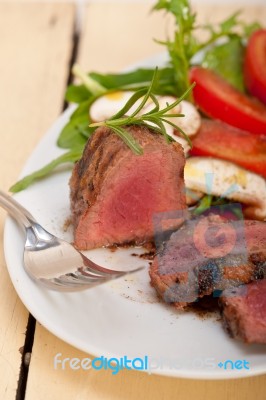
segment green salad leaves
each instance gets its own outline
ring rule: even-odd
[[[83,148],[77,148],[65,153],[49,163],[45,166],[37,171],[23,178],[12,186],[9,190],[14,193],[23,190],[29,186],[34,182],[48,175],[58,166],[62,164],[69,163],[73,163],[79,160],[82,154]]]
[[[260,27],[258,23],[247,24],[240,20],[240,12],[237,12],[216,26],[208,25],[200,26],[196,24],[196,14],[192,10],[188,0],[159,0],[153,8],[153,10],[164,10],[172,15],[175,21],[175,30],[172,37],[164,41],[156,41],[166,47],[170,57],[170,62],[175,74],[175,85],[177,89],[177,95],[179,95],[189,87],[189,67],[197,62],[198,64],[203,52],[205,55],[200,63],[204,66],[214,70],[227,80],[238,89],[244,91],[242,70],[244,43],[253,32]],[[201,42],[196,35],[199,30],[204,31],[208,38]]]
[[[10,188],[13,193],[24,189],[38,179],[45,177],[61,164],[77,161],[81,157],[83,149],[89,137],[93,134],[95,127],[102,124],[92,124],[89,113],[91,104],[99,97],[110,92],[130,90],[136,92],[136,98],[141,92],[144,96],[148,91],[155,104],[154,113],[142,118],[141,123],[153,122],[158,130],[165,134],[162,123],[168,108],[161,114],[156,105],[155,95],[171,95],[179,97],[186,92],[192,101],[192,94],[190,90],[189,70],[192,65],[200,62],[203,66],[213,69],[233,85],[240,90],[244,91],[242,71],[243,53],[246,40],[253,31],[259,28],[258,24],[245,24],[241,21],[239,12],[234,14],[214,27],[210,25],[201,26],[197,25],[196,15],[193,11],[188,0],[158,0],[153,7],[153,12],[162,10],[174,17],[175,27],[173,34],[165,40],[155,40],[160,44],[166,47],[169,57],[169,64],[157,70],[156,79],[153,79],[155,69],[139,68],[126,73],[112,74],[101,74],[96,72],[84,73],[77,64],[73,66],[73,74],[80,79],[81,84],[68,86],[65,97],[68,102],[76,103],[77,107],[58,137],[57,146],[66,150],[65,154],[61,155],[44,167],[18,182]],[[121,121],[116,121],[124,117],[120,112],[119,116],[103,123],[113,129],[136,153],[140,154],[141,150],[121,127]],[[206,41],[199,41],[197,33],[199,28],[207,33]],[[130,123],[130,120],[124,120],[123,123]]]

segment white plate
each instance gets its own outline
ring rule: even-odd
[[[45,289],[32,282],[23,269],[22,257],[24,238],[14,221],[9,218],[6,223],[4,238],[6,260],[11,279],[19,296],[27,308],[39,322],[55,335],[77,348],[95,356],[114,357],[119,358],[126,355],[131,358],[148,356],[152,373],[177,377],[212,379],[243,377],[266,373],[266,346],[254,345],[245,345],[229,338],[222,328],[221,323],[215,317],[202,319],[195,314],[178,312],[173,308],[160,303],[149,284],[148,269],[128,277],[83,292],[73,293],[59,293]],[[65,169],[37,183],[15,196],[50,232],[71,241],[71,232],[64,232],[63,227],[65,221],[69,216],[69,196],[68,181],[71,169]],[[22,175],[29,174],[63,152],[54,145],[59,133],[73,111],[73,107],[62,114],[48,132],[32,154],[23,170]],[[88,252],[90,257],[100,264],[118,268],[140,265],[147,262],[131,255],[135,250],[130,249],[113,252],[101,249]],[[229,359],[233,361],[246,359],[251,369],[221,369],[217,364]],[[163,58],[161,56],[148,61],[144,66],[162,64]],[[69,357],[66,353],[61,357]]]

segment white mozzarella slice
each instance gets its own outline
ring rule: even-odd
[[[121,109],[122,109],[131,96],[132,96],[133,92],[127,91],[118,91],[106,94],[100,97],[94,101],[90,108],[90,116],[93,122],[105,121],[110,118],[115,114]],[[134,106],[131,110],[132,111],[137,108],[141,100],[139,100]]]
[[[266,182],[264,178],[254,173],[248,171],[230,162],[213,158],[205,157],[191,157],[186,160],[184,175],[186,188],[220,197],[227,198],[242,203],[246,205],[245,214],[247,217],[266,220]]]
[[[98,98],[90,107],[90,116],[93,122],[97,122],[107,120],[120,110],[130,98],[134,92],[130,91],[118,91],[106,94]],[[168,112],[170,114],[185,114],[185,117],[171,117],[167,119],[178,126],[189,136],[194,135],[200,127],[201,119],[199,114],[195,107],[190,103],[184,100]],[[180,143],[184,150],[185,155],[188,155],[190,147],[186,139],[172,126],[170,124],[164,123],[167,134],[173,138],[176,142]],[[176,101],[176,98],[172,96],[157,96],[157,101],[158,99],[160,109],[164,108]],[[140,111],[139,116],[149,112],[154,108],[154,104],[152,100],[148,99],[147,103]],[[142,99],[141,97],[131,108],[126,114],[130,114],[136,110]],[[147,123],[152,127],[155,125],[151,122]]]
[[[180,103],[181,107],[181,113],[185,115],[185,117],[181,118],[178,119],[177,124],[187,135],[188,136],[192,136],[196,134],[200,127],[201,123],[201,119],[200,115],[195,106],[191,103],[187,101],[184,100]]]

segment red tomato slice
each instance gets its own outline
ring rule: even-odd
[[[252,98],[250,98],[240,92],[211,70],[200,67],[193,67],[190,72],[190,82],[196,82],[196,85],[193,90],[193,94],[195,102],[206,115],[225,122],[231,125],[255,134],[261,134],[266,135],[266,107],[261,103]]]
[[[248,132],[235,128],[220,121],[203,119],[198,133],[192,141],[193,146],[190,154],[197,156],[210,156],[230,161],[249,170],[261,175],[266,178],[266,137],[262,136],[254,135]]]
[[[266,104],[266,29],[260,29],[253,33],[248,43],[245,55],[244,64],[244,74],[245,84],[248,90],[251,94],[259,99]]]

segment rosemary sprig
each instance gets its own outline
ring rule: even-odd
[[[156,68],[150,85],[147,89],[141,89],[135,92],[123,107],[122,109],[109,119],[105,121],[90,124],[89,127],[97,127],[104,126],[113,130],[129,147],[136,154],[141,155],[143,151],[140,145],[124,127],[125,126],[137,124],[141,124],[153,129],[157,132],[164,135],[167,141],[169,142],[170,138],[167,133],[165,126],[165,124],[169,124],[180,132],[185,138],[191,147],[191,141],[184,131],[167,118],[184,117],[184,114],[174,113],[168,113],[174,108],[188,95],[195,85],[193,83],[177,100],[170,104],[167,103],[164,108],[160,109],[158,100],[153,93],[153,89],[156,83],[157,74],[158,68]],[[149,99],[151,99],[155,107],[147,113],[139,114],[146,104]],[[129,115],[125,115],[139,99],[142,99],[136,110]]]

